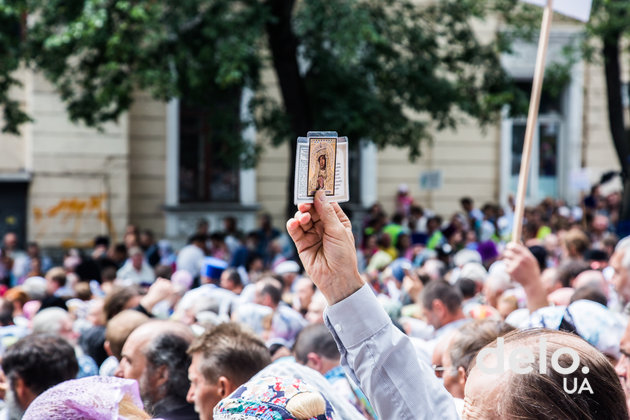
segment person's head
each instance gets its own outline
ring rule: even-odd
[[[149,317],[138,311],[131,309],[127,309],[117,314],[108,321],[106,325],[105,336],[105,348],[109,355],[113,355],[119,360],[123,357],[121,355],[124,344],[131,332],[144,323],[149,321]]]
[[[546,418],[577,420],[588,419],[627,419],[628,411],[623,391],[614,369],[606,357],[577,335],[563,332],[540,329],[532,329],[510,333],[483,348],[473,362],[466,382],[463,419],[479,419],[483,418],[536,420]],[[509,360],[515,361],[508,365]]]
[[[629,323],[620,341],[620,349],[621,356],[615,367],[616,372],[621,382],[627,401],[630,401],[630,323]]]
[[[319,163],[320,169],[325,169],[326,167],[326,157],[325,155],[321,155],[318,157],[318,161]]]
[[[494,272],[489,274],[483,286],[483,293],[487,303],[493,307],[497,308],[499,299],[503,293],[511,287],[511,283],[509,275],[504,272]]]
[[[23,420],[39,420],[44,418],[56,420],[79,419],[101,420],[108,419],[147,420],[151,418],[143,409],[143,405],[138,392],[138,385],[136,381],[113,377],[97,376],[91,376],[63,382],[51,388],[36,398],[25,413]]]
[[[441,281],[431,281],[423,289],[421,296],[423,311],[426,321],[436,329],[456,320],[463,318],[462,307],[462,297],[460,291],[446,282]]]
[[[12,303],[14,309],[14,313],[21,312],[23,307],[25,303],[29,301],[29,297],[19,285],[10,289],[4,294],[4,299]]]
[[[220,279],[220,287],[232,291],[239,292],[242,290],[243,286],[242,280],[240,275],[236,269],[232,268],[228,268],[222,272]]]
[[[317,371],[323,375],[339,365],[340,357],[339,351],[333,337],[327,327],[322,324],[310,325],[301,330],[296,339],[293,349],[296,361]]]
[[[19,241],[18,240],[18,235],[13,232],[9,232],[4,235],[3,242],[3,248],[4,248],[10,251],[17,249]]]
[[[273,278],[268,277],[262,279],[256,284],[255,297],[255,303],[273,308],[276,308],[280,302],[282,297],[282,286],[280,282]]]
[[[469,211],[473,210],[473,200],[469,197],[464,197],[460,199],[460,204],[462,208],[463,209],[467,212],[471,212]]]
[[[194,245],[203,250],[205,250],[205,246],[207,235],[201,233],[197,233],[189,238],[189,244]]]
[[[139,290],[133,286],[126,287],[121,287],[115,289],[105,297],[104,305],[103,309],[107,320],[109,320],[122,311],[126,309],[130,309],[135,307],[140,303],[141,298]]]
[[[267,230],[272,228],[272,217],[270,213],[264,213],[260,215],[259,222],[261,228]]]
[[[435,258],[430,258],[423,262],[422,268],[427,275],[429,276],[430,280],[441,280],[446,272],[446,267],[443,261],[439,260]]]
[[[93,247],[96,248],[101,248],[105,250],[109,248],[110,244],[110,240],[108,236],[102,235],[97,235],[93,240]]]
[[[519,307],[518,299],[515,295],[511,294],[504,293],[498,300],[497,306],[496,308],[500,316],[504,321],[512,312],[516,311]]]
[[[32,321],[32,332],[35,334],[52,334],[57,335],[65,339],[70,343],[75,345],[79,334],[73,330],[73,321],[71,316],[66,310],[56,307],[51,307],[39,311],[34,317]]]
[[[59,383],[76,377],[78,370],[78,364],[73,347],[64,339],[55,335],[43,334],[33,334],[21,339],[7,349],[2,360],[2,369],[8,380],[9,386],[7,399],[10,412],[17,413],[24,411],[39,394]]]
[[[141,270],[143,263],[144,259],[144,255],[142,250],[141,248],[137,246],[133,246],[128,251],[132,266],[137,270]]]
[[[598,290],[608,299],[609,293],[608,284],[602,272],[597,270],[588,270],[579,274],[575,279],[574,286],[576,289],[584,287],[589,286]]]
[[[122,348],[122,357],[115,374],[117,376],[138,381],[142,399],[149,412],[167,397],[184,402],[189,385],[187,373],[190,363],[190,358],[186,351],[193,338],[193,334],[188,327],[180,323],[169,321],[151,321],[141,325],[130,334]]]
[[[152,231],[148,229],[145,229],[140,233],[139,238],[139,243],[141,248],[146,250],[147,249],[155,243],[155,240],[154,235]]]
[[[545,290],[546,294],[549,294],[558,289],[562,287],[562,284],[560,280],[559,271],[558,267],[550,267],[541,272],[541,281]]]
[[[317,290],[315,285],[310,278],[306,277],[300,277],[295,284],[295,293],[299,307],[298,310],[306,312],[310,304],[314,294]]]
[[[583,261],[575,260],[570,260],[561,264],[558,268],[558,281],[562,287],[574,287],[575,280],[579,274],[589,269],[588,264]]]
[[[273,270],[275,275],[279,277],[283,281],[284,285],[283,289],[290,289],[293,283],[298,276],[301,271],[301,268],[298,263],[292,260],[286,260],[276,265]],[[279,244],[279,241],[275,241],[271,243]]]
[[[214,420],[284,419],[307,420],[315,419],[322,420],[334,420],[334,411],[331,405],[317,389],[311,387],[299,379],[268,376],[257,376],[237,389],[232,396],[221,401],[214,409]]]
[[[483,347],[509,332],[514,330],[513,327],[501,321],[489,320],[476,320],[459,327],[453,335],[442,358],[444,386],[455,398],[463,398],[468,369],[474,357]]]
[[[456,331],[450,331],[440,336],[436,343],[431,356],[431,361],[435,376],[439,378],[443,378],[445,369],[443,363],[445,355],[447,352],[454,335]]]
[[[473,280],[469,278],[464,277],[460,277],[455,284],[455,285],[460,291],[462,295],[463,299],[469,299],[474,297],[477,293],[477,283]]]
[[[223,219],[223,225],[225,233],[236,233],[237,229],[237,220],[236,218],[232,216],[228,216]]]
[[[598,303],[604,306],[607,306],[607,299],[605,295],[597,288],[589,285],[587,285],[575,289],[572,295],[571,295],[569,303],[572,303],[579,300],[590,300]]]
[[[612,280],[613,285],[616,291],[626,302],[630,301],[630,251],[630,235],[621,240],[616,246],[613,254],[610,259],[610,264],[614,270],[614,274]]]
[[[40,255],[40,250],[39,246],[37,242],[32,241],[27,244],[27,253],[30,258],[38,258]]]
[[[208,234],[210,226],[208,220],[202,218],[198,220],[196,228],[196,233],[204,236]]]
[[[589,249],[590,245],[590,241],[587,235],[581,230],[577,228],[574,228],[565,233],[563,240],[563,244],[567,253],[567,257],[574,259],[582,259],[585,252]]]
[[[311,324],[324,324],[323,314],[327,304],[326,299],[322,293],[318,291],[314,294],[308,307],[307,312],[305,316],[306,320]]]
[[[123,243],[116,243],[111,251],[110,256],[113,261],[118,263],[121,264],[127,259],[128,255],[127,250],[127,246]]]
[[[48,295],[52,295],[59,289],[65,286],[67,281],[66,272],[64,268],[60,267],[53,267],[47,271],[45,276],[46,282],[46,292]]]
[[[218,402],[230,394],[271,362],[269,352],[262,340],[236,323],[225,323],[212,328],[194,340],[188,350],[188,354],[192,356],[192,362],[188,371],[190,386],[187,397],[188,402],[194,403],[195,409],[199,414],[200,420],[212,420],[213,409]]]

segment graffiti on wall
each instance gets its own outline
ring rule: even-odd
[[[82,229],[88,223],[92,220],[96,219],[100,225],[95,231],[99,231],[103,226],[114,243],[116,241],[115,230],[107,206],[107,202],[108,198],[107,194],[100,194],[84,198],[80,198],[74,197],[61,199],[53,205],[47,208],[37,207],[33,207],[34,233],[35,241],[41,241],[46,235],[51,226],[63,226],[67,232],[65,237],[61,242],[60,246],[65,247],[88,247],[92,245],[91,241],[86,243],[79,240]],[[90,230],[95,229],[90,225]]]

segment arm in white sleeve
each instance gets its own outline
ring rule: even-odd
[[[395,327],[369,287],[366,285],[352,295],[328,308],[325,313],[325,321],[337,343],[341,354],[343,367],[364,392],[375,409],[380,419],[414,420],[419,419],[458,419],[453,399],[435,376],[430,366],[419,360],[409,338]]]

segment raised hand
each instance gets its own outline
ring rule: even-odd
[[[357,291],[364,283],[358,272],[355,245],[350,221],[337,203],[329,203],[323,191],[317,191],[313,205],[303,203],[298,206],[299,211],[287,223],[287,231],[295,243],[301,260],[307,273],[331,305],[340,301]]]
[[[540,277],[540,269],[537,260],[527,247],[513,242],[508,244],[504,253],[503,257],[506,263],[506,272],[516,281],[522,285],[526,293],[528,307],[531,312],[548,305],[547,296]]]

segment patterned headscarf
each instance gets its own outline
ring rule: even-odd
[[[221,401],[214,409],[214,420],[250,420],[254,419],[265,420],[295,420],[295,417],[286,408],[289,401],[298,394],[306,392],[319,393],[300,380],[295,378],[261,377],[251,380],[237,389],[227,398]],[[333,409],[329,402],[324,399],[326,403],[325,413],[308,420],[335,420]]]
[[[66,381],[59,384],[39,395],[28,408],[22,420],[39,420],[43,419],[60,420],[125,420],[125,418],[119,415],[119,404],[126,395],[130,397],[132,402],[139,408],[143,407],[138,388],[138,384],[135,380],[113,377],[92,376],[79,379]]]

